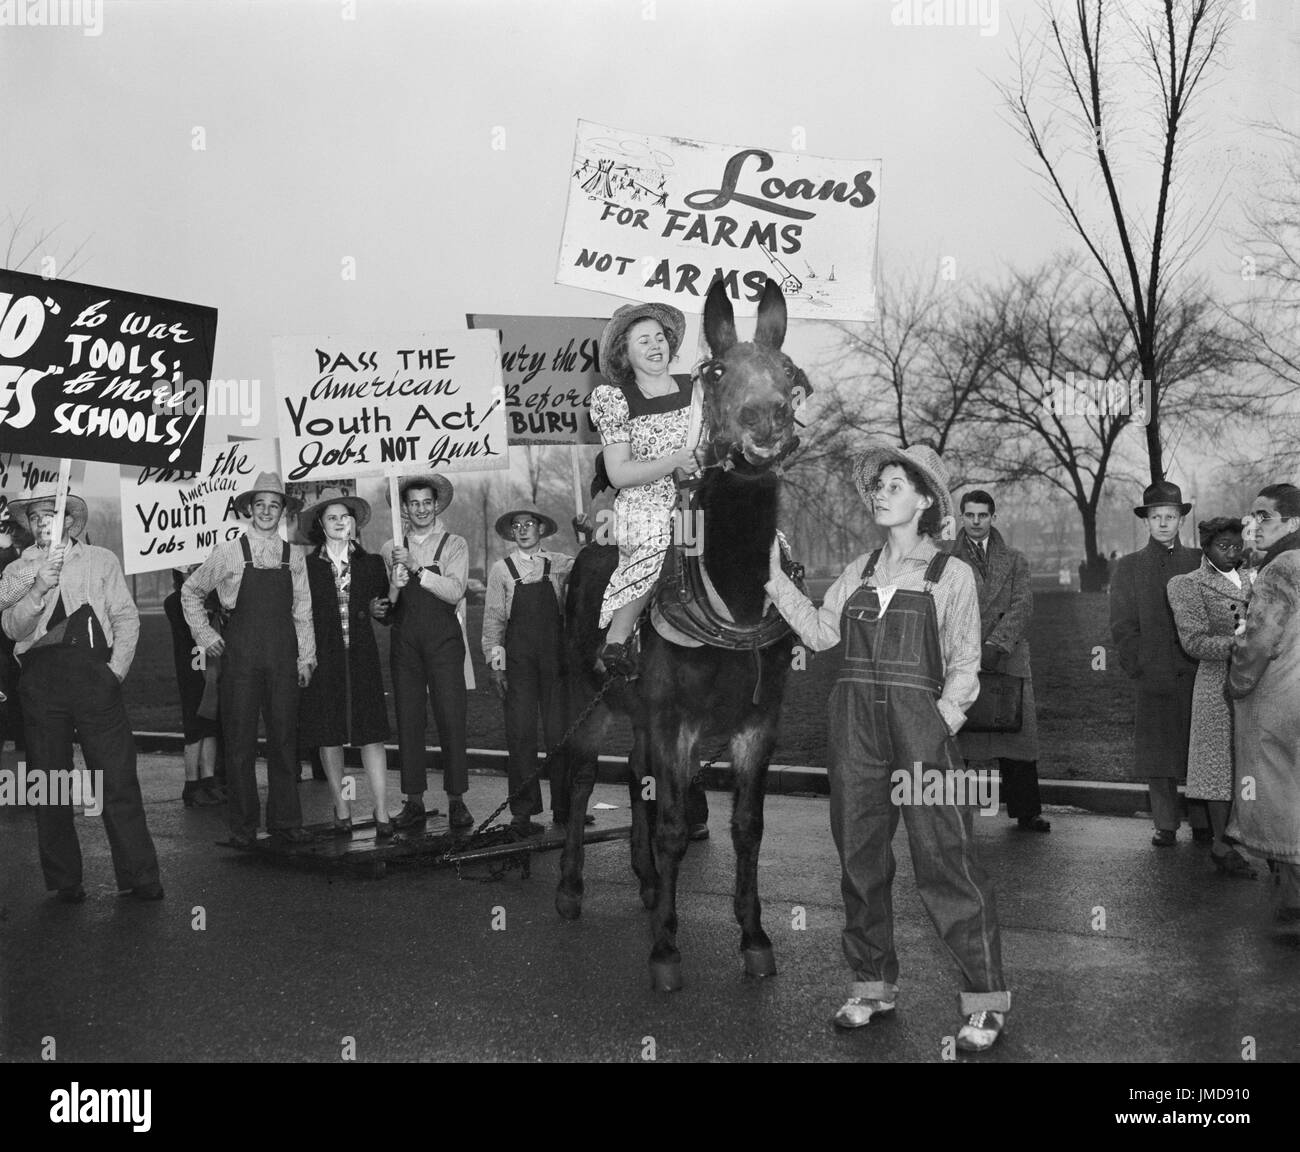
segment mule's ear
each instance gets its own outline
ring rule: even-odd
[[[787,309],[781,287],[769,277],[759,304],[754,342],[773,349],[780,349],[785,337],[787,326]]]
[[[704,333],[713,357],[721,357],[738,342],[734,319],[734,312],[723,281],[719,279],[714,281],[707,293],[704,314]]]

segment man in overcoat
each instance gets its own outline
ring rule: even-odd
[[[1179,530],[1192,505],[1183,501],[1179,485],[1164,480],[1147,487],[1135,514],[1146,521],[1150,536],[1145,547],[1118,560],[1110,587],[1110,626],[1122,669],[1133,682],[1135,713],[1134,776],[1147,779],[1154,827],[1153,844],[1158,847],[1174,846],[1182,812],[1176,785],[1186,777],[1192,702],[1197,662],[1182,650],[1165,588],[1172,577],[1199,569],[1202,553],[1179,543]],[[1194,805],[1188,816],[1197,842],[1213,840],[1203,805]]]
[[[1051,825],[1043,816],[1037,776],[1038,743],[1028,636],[1033,607],[1029,565],[1023,554],[1007,545],[995,526],[996,508],[993,496],[984,490],[972,490],[961,497],[961,530],[949,550],[972,566],[977,576],[982,636],[981,669],[1022,679],[1023,723],[1019,732],[958,732],[958,744],[966,761],[998,759],[1002,794],[1009,817],[1016,819],[1020,830],[1048,833]]]

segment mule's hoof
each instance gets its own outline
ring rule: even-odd
[[[649,911],[653,911],[657,903],[658,891],[657,887],[642,887],[640,891],[640,895],[644,908]]]
[[[555,908],[560,917],[566,920],[572,921],[580,918],[582,907],[582,897],[557,890],[555,899]]]
[[[777,972],[773,950],[769,948],[759,948],[755,949],[741,949],[746,976],[757,978],[775,976]]]
[[[666,993],[680,991],[683,985],[680,961],[650,961],[651,989],[656,992]]]

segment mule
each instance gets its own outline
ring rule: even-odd
[[[735,781],[731,832],[736,858],[735,908],[745,972],[757,978],[776,974],[771,940],[763,929],[757,879],[766,774],[777,739],[780,709],[793,649],[793,634],[766,601],[764,592],[777,525],[780,462],[797,446],[792,391],[799,371],[781,349],[786,329],[786,306],[779,287],[769,279],[760,304],[753,343],[738,341],[732,308],[722,284],[714,283],[707,297],[703,328],[712,354],[699,370],[708,430],[702,475],[692,499],[692,521],[702,538],[683,550],[671,549],[653,602],[672,624],[688,630],[692,621],[682,619],[682,603],[706,616],[704,625],[686,633],[709,641],[698,648],[667,640],[643,617],[639,679],[611,684],[596,714],[575,732],[570,817],[556,897],[557,912],[568,920],[580,916],[583,891],[583,819],[595,779],[596,754],[614,710],[630,716],[633,729],[629,785],[632,813],[632,863],[645,907],[652,911],[651,984],[658,991],[676,991],[682,986],[676,905],[678,871],[689,841],[684,798],[699,765],[699,743],[706,733],[728,734]],[[603,634],[596,625],[603,592],[617,557],[608,545],[601,557],[581,556],[570,586],[570,669],[578,669],[570,694],[576,703],[590,699],[604,681],[593,669]],[[702,597],[700,565],[733,620],[729,624]]]

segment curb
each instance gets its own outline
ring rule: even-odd
[[[1040,779],[1040,795],[1044,805],[1072,807],[1096,814],[1127,816],[1147,816],[1150,810],[1146,784],[1056,779]],[[767,793],[800,796],[829,796],[828,770],[819,767],[772,764],[768,768]],[[142,752],[182,754],[185,744],[180,733],[137,732],[135,738],[137,749]],[[507,772],[507,752],[498,750],[468,749],[469,770],[477,774],[505,776]],[[600,783],[617,784],[627,782],[627,757],[599,756],[597,778]],[[730,764],[723,762],[710,767],[704,774],[704,787],[711,791],[731,791],[734,775]],[[398,750],[396,745],[386,744],[389,770],[398,769]],[[345,763],[351,767],[361,767],[358,749],[345,748]],[[258,740],[259,755],[265,756],[265,741]],[[997,772],[987,771],[979,774],[996,778]]]

